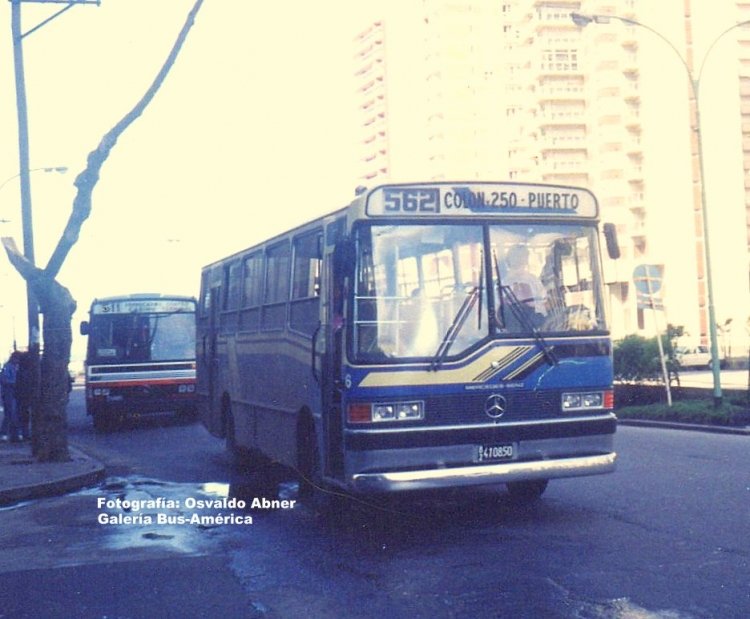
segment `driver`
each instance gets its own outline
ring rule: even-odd
[[[524,304],[538,314],[546,316],[548,312],[546,293],[545,289],[540,279],[529,271],[529,250],[525,245],[519,244],[511,247],[506,254],[506,263],[507,271],[502,281],[503,285],[508,286],[520,303]]]

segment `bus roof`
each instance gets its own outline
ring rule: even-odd
[[[118,301],[159,299],[164,300],[172,300],[195,301],[195,297],[187,295],[168,294],[156,293],[130,293],[128,294],[118,295],[96,298],[92,301],[92,305],[99,303],[106,303]]]
[[[90,315],[98,315],[130,313],[189,312],[194,310],[197,304],[195,297],[190,296],[153,293],[136,293],[124,295],[106,297],[93,300],[90,307]]]
[[[598,203],[593,193],[585,188],[553,184],[482,181],[437,181],[433,182],[394,183],[378,185],[370,189],[358,187],[355,197],[349,205],[290,229],[205,265],[202,270],[207,271],[309,229],[323,226],[347,214],[350,220],[396,217],[407,219],[428,218],[447,219],[451,217],[520,219],[525,218],[535,219],[548,218],[595,220],[599,215]]]

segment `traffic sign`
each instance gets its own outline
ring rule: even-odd
[[[658,294],[662,290],[664,269],[663,265],[652,265],[645,264],[637,266],[634,270],[633,275],[637,296],[637,308],[642,309],[664,310],[662,299]]]
[[[664,265],[653,265],[643,264],[638,266],[634,269],[633,278],[637,291],[646,295],[653,295],[660,291],[663,281]]]

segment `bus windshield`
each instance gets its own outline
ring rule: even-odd
[[[456,356],[489,338],[538,336],[544,334],[601,332],[606,329],[602,305],[596,226],[579,224],[533,224],[505,222],[501,225],[373,225],[359,227],[357,234],[357,269],[353,322],[353,349],[356,360],[363,362],[379,362],[390,359],[447,357]]]
[[[195,359],[195,318],[194,313],[179,310],[171,312],[144,313],[138,312],[115,314],[99,314],[92,316],[89,343],[89,358],[96,363],[118,363],[160,361],[178,361]]]

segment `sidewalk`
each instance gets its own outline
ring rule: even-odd
[[[60,494],[95,484],[106,476],[104,466],[73,446],[69,446],[71,461],[56,463],[36,463],[31,455],[30,443],[18,443],[0,442],[0,506],[6,506],[20,501]]]

